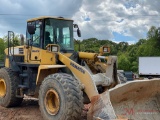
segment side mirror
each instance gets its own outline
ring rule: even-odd
[[[78,37],[81,37],[81,32],[78,27],[77,32]]]
[[[73,24],[74,29],[75,28],[78,28],[78,25],[77,24]]]
[[[80,32],[79,28],[77,24],[73,24],[73,27],[76,28],[77,28],[77,36],[80,37],[81,37],[81,30]]]
[[[30,35],[31,33],[31,35],[34,34],[35,34],[35,30],[36,30],[34,25],[32,25],[28,24],[27,27],[27,29]]]

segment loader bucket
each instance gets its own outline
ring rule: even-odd
[[[102,94],[92,97],[91,101],[90,108],[87,114],[88,114],[87,116],[87,120],[105,120],[116,119],[116,116],[110,101],[109,94],[109,92],[107,91]]]
[[[107,91],[99,95],[92,97],[89,110],[87,114],[87,120],[129,120],[124,117],[125,116],[119,115],[117,117],[114,111],[113,107],[111,103],[109,95],[109,91]]]
[[[116,86],[116,87],[109,90],[110,94],[110,100],[114,109],[115,114],[117,115],[121,115],[129,119],[130,120],[160,120],[160,79],[151,79],[149,80],[137,80],[133,81],[123,84]]]

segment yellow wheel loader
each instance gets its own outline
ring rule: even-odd
[[[14,34],[12,31],[8,31],[8,47],[5,51],[5,67],[0,69],[0,105],[4,107],[12,107],[20,105],[23,100],[24,95],[30,96],[38,98],[41,114],[45,120],[81,120],[83,104],[91,104],[87,116],[87,120],[112,120],[119,119],[152,120],[159,119],[160,116],[159,111],[159,88],[160,84],[159,80],[155,80],[135,81],[123,84],[119,84],[119,80],[117,76],[117,57],[113,56],[106,57],[102,55],[110,51],[109,47],[103,46],[100,48],[99,53],[83,52],[75,52],[74,49],[73,32],[75,28],[77,30],[77,34],[80,38],[81,33],[77,24],[73,24],[73,20],[67,19],[60,17],[56,18],[56,17],[45,16],[45,17],[34,18],[27,21],[26,40],[26,45],[14,46],[13,43]],[[148,111],[152,114],[144,114]]]

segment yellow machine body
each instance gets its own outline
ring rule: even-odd
[[[134,119],[143,118],[147,119],[146,115],[142,115],[140,118],[138,114],[132,116],[132,108],[135,108],[135,110],[140,110],[139,106],[141,106],[138,100],[145,101],[145,107],[151,106],[154,113],[158,110],[153,106],[151,100],[159,100],[155,96],[160,94],[158,88],[159,84],[158,80],[154,80],[152,85],[156,86],[155,90],[153,86],[148,95],[147,92],[147,87],[152,83],[149,81],[145,81],[133,82],[126,84],[124,84],[119,87],[115,86],[120,83],[117,74],[117,56],[103,56],[104,53],[109,53],[111,49],[107,46],[102,46],[99,51],[99,53],[81,52],[74,52],[73,37],[73,20],[61,18],[57,18],[48,16],[43,16],[45,17],[34,18],[27,21],[27,35],[26,45],[17,46],[9,47],[5,50],[6,57],[5,62],[5,67],[10,68],[20,74],[19,76],[23,77],[22,83],[25,84],[19,86],[18,90],[18,95],[23,97],[24,93],[31,96],[38,97],[38,90],[42,83],[44,79],[48,76],[53,74],[58,73],[64,72],[73,76],[77,80],[80,87],[83,92],[87,95],[84,99],[88,99],[91,104],[88,114],[88,120],[100,120],[98,119],[106,120],[121,119],[121,118],[125,119],[129,118]],[[5,82],[1,80],[1,86],[4,86],[4,88],[1,92],[0,90],[1,96],[5,94],[5,88],[6,90]],[[125,105],[127,110],[123,115],[122,109]],[[47,33],[51,39],[49,44],[47,40]],[[154,98],[147,102],[147,98],[151,96]],[[145,98],[143,99],[139,94],[144,94]],[[79,30],[78,26],[75,23],[74,27]],[[54,94],[53,90],[49,91],[53,96]],[[158,115],[154,118],[159,118],[159,113]],[[27,91],[25,85],[28,85]],[[118,117],[118,115],[123,116],[125,117]],[[152,120],[153,116],[149,117]],[[31,81],[33,83],[27,83]],[[81,32],[76,32],[79,34]],[[48,104],[51,106],[53,104]],[[59,25],[59,28],[56,26]],[[57,96],[57,92],[55,95]],[[55,23],[55,25],[52,24]]]

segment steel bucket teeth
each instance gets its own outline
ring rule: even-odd
[[[91,98],[91,105],[89,110],[87,114],[87,120],[112,120],[116,119],[116,116],[111,103],[110,101],[109,92],[107,91],[102,94],[95,96]]]

